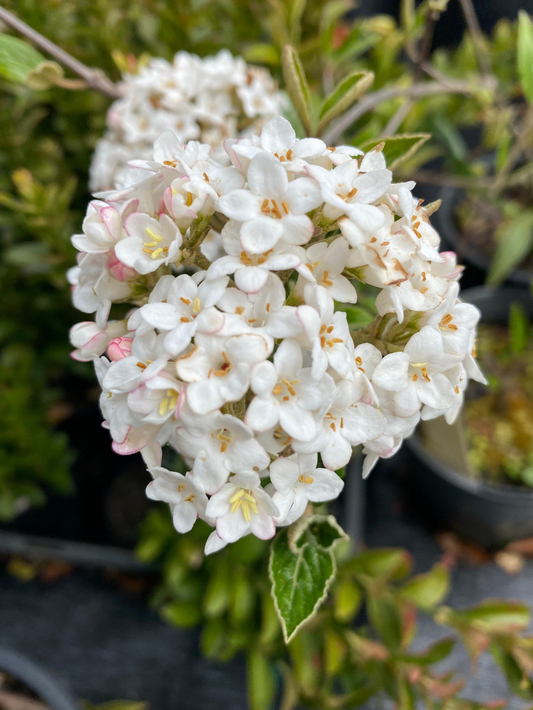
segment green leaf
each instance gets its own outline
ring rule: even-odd
[[[285,45],[282,54],[282,63],[284,80],[286,85],[287,92],[292,102],[305,131],[309,137],[312,133],[310,106],[309,89],[304,70],[297,52],[291,45]]]
[[[334,613],[335,619],[341,623],[346,623],[352,620],[356,615],[361,607],[362,599],[362,593],[360,587],[349,579],[345,579],[339,584],[335,586],[333,597],[334,601]]]
[[[373,626],[380,636],[387,647],[395,651],[401,649],[403,632],[402,627],[402,621],[399,608],[391,596],[386,595],[379,597],[370,593],[367,600],[367,609],[370,620]]]
[[[524,674],[516,660],[510,652],[503,648],[498,643],[494,642],[490,644],[490,652],[495,662],[499,665],[505,676],[511,690],[517,695],[527,700],[533,699],[533,687],[531,678]]]
[[[269,572],[272,583],[272,595],[281,623],[286,643],[291,640],[305,621],[312,617],[325,599],[336,570],[333,549],[337,542],[348,538],[332,516],[312,516],[279,533],[273,543],[270,557]]]
[[[44,57],[26,42],[6,34],[0,34],[0,76],[2,76],[10,81],[21,83],[25,83],[29,73],[44,61]]]
[[[394,170],[402,163],[410,158],[431,138],[431,134],[427,133],[417,133],[415,134],[403,134],[386,138],[382,140],[378,139],[368,141],[361,146],[362,150],[369,151],[380,143],[384,143],[383,152],[389,169]]]
[[[244,51],[243,55],[246,61],[250,63],[256,63],[267,64],[277,66],[280,64],[279,50],[271,44],[263,43],[258,43],[250,46]]]
[[[371,577],[390,579],[400,579],[404,577],[409,573],[412,563],[410,554],[406,550],[399,548],[381,548],[383,549],[367,550],[359,554],[346,564],[351,571]]]
[[[26,85],[30,88],[36,90],[45,90],[53,86],[61,84],[65,78],[63,69],[56,61],[43,61],[36,67],[29,72],[26,79]]]
[[[496,235],[498,243],[494,257],[488,274],[487,283],[495,285],[501,283],[526,256],[530,252],[533,242],[533,211],[522,211],[511,219],[504,220],[498,229]]]
[[[477,606],[466,610],[453,610],[443,606],[434,617],[437,623],[454,627],[461,631],[469,626],[478,631],[488,634],[514,633],[519,630],[525,630],[529,624],[530,614],[529,608],[525,604],[496,599],[487,599]]]
[[[175,626],[185,628],[191,627],[199,624],[202,618],[202,612],[199,604],[195,601],[174,601],[166,604],[161,608],[161,613],[165,621]]]
[[[370,87],[374,80],[374,72],[358,71],[347,76],[338,84],[330,95],[325,100],[320,111],[320,120],[317,131],[319,135],[331,120],[349,108],[351,104],[355,101]]]
[[[528,318],[522,306],[519,302],[513,302],[510,307],[509,322],[510,345],[513,353],[518,354],[524,352],[527,348],[530,338],[530,326]]]
[[[424,666],[435,664],[446,658],[451,652],[455,644],[455,638],[446,638],[436,642],[427,648],[426,650],[419,654],[402,654],[401,658],[402,662],[411,663]]]
[[[248,653],[247,667],[248,703],[250,710],[268,710],[273,702],[276,688],[273,671],[267,656],[256,648]]]
[[[244,568],[237,568],[232,575],[230,600],[229,605],[231,619],[236,625],[249,619],[253,612],[255,599],[255,592],[253,584],[248,578]]]
[[[219,562],[215,568],[209,581],[203,601],[203,605],[204,611],[207,617],[211,618],[219,616],[227,610],[230,600],[232,578],[228,560],[224,559]]]
[[[441,564],[436,564],[428,573],[417,575],[408,581],[401,590],[401,594],[402,598],[407,599],[423,610],[430,610],[442,602],[449,590],[450,582],[448,573],[445,567]]]
[[[523,92],[529,103],[533,103],[533,23],[530,17],[524,10],[519,12],[518,35],[517,60],[519,74]]]

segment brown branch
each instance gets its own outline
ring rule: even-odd
[[[446,93],[456,93],[468,95],[472,93],[472,82],[449,80],[445,84],[437,81],[416,83],[406,87],[386,87],[366,96],[333,123],[323,136],[323,140],[329,145],[334,145],[345,131],[361,117],[384,101],[400,97],[419,98]]]
[[[491,74],[491,70],[489,58],[487,55],[485,43],[472,0],[460,0],[460,2],[467,26],[471,35],[478,63],[481,71],[483,75],[487,76]]]
[[[5,9],[0,6],[0,20],[13,29],[34,43],[34,44],[84,80],[89,88],[96,90],[112,98],[117,98],[121,95],[119,89],[100,69],[91,69],[76,59]]]

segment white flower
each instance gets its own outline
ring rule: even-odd
[[[329,244],[324,242],[311,246],[306,250],[300,249],[295,252],[301,256],[301,260],[313,276],[317,283],[326,289],[332,299],[346,303],[355,303],[357,299],[357,293],[352,283],[342,274],[348,260],[349,245],[346,239],[339,237]],[[304,287],[310,278],[301,273],[299,277],[295,291],[296,295],[303,296]]]
[[[252,430],[236,417],[216,412],[206,416],[190,418],[183,426],[178,426],[174,434],[173,443],[182,456],[189,460],[195,460],[194,470],[196,478],[201,481],[207,493],[215,493],[226,483],[230,472],[260,471],[268,467],[270,459],[264,449],[254,437]]]
[[[276,271],[300,269],[302,265],[301,258],[295,253],[287,251],[279,243],[273,248],[258,254],[248,254],[242,247],[239,240],[240,224],[230,220],[222,231],[222,240],[227,256],[223,256],[212,263],[207,272],[207,280],[214,280],[228,274],[234,274],[234,278],[237,288],[246,293],[253,294],[258,293],[264,286],[271,271]]]
[[[313,377],[310,368],[304,368],[301,348],[298,342],[292,339],[285,339],[278,348],[272,362],[266,361],[259,363],[252,368],[251,387],[256,395],[248,406],[245,418],[246,423],[255,431],[263,432],[274,427],[279,423],[290,436],[298,440],[307,441],[317,436],[317,425],[312,412],[318,409],[331,393],[335,386],[332,378],[325,373],[318,383]]]
[[[322,435],[324,442],[320,448],[321,459],[326,467],[333,470],[339,470],[348,464],[352,454],[352,447],[375,439],[385,433],[387,422],[384,416],[377,408],[362,401],[363,388],[358,387],[348,380],[342,380],[338,385],[322,421]],[[305,447],[298,443],[293,445],[294,451],[302,451]]]
[[[317,467],[317,454],[294,454],[287,458],[280,457],[270,465],[270,477],[275,490],[272,499],[280,512],[275,518],[275,522],[282,525],[290,525],[299,518],[304,512],[308,502],[323,502],[337,498],[344,486],[343,480],[335,473],[327,469]]]
[[[216,520],[216,530],[219,537],[226,542],[234,542],[250,532],[260,539],[269,539],[275,535],[275,525],[274,518],[279,512],[271,497],[261,487],[258,474],[253,472],[234,474],[229,483],[224,485],[220,491],[211,497],[207,505],[206,512],[207,516]]]
[[[119,336],[127,334],[127,329],[125,321],[116,321],[108,323],[104,329],[100,329],[95,322],[88,321],[75,324],[70,330],[70,342],[76,349],[71,354],[71,358],[84,362],[88,362],[92,361],[94,355],[102,355],[106,350],[111,342]]]
[[[240,230],[240,240],[242,248],[250,254],[262,254],[274,248],[281,238],[286,244],[299,245],[307,243],[313,235],[314,229],[313,223],[306,213],[319,206],[321,199],[319,187],[312,179],[304,177],[289,182],[286,171],[277,158],[268,153],[261,152],[252,158],[247,174],[248,190],[236,190],[221,197],[219,201],[219,209],[228,217],[242,223]]]
[[[185,533],[191,530],[199,515],[205,515],[207,503],[207,497],[201,486],[190,472],[183,475],[178,472],[173,472],[161,467],[153,467],[149,469],[154,480],[147,486],[146,495],[152,500],[163,501],[170,505],[174,527],[181,533]]]
[[[144,336],[135,338],[132,347],[131,355],[114,362],[110,366],[104,378],[103,387],[114,393],[121,393],[130,392],[143,383],[160,372],[167,365],[167,357],[164,350],[163,341],[163,336],[157,336],[153,330]]]
[[[162,214],[156,219],[147,214],[139,212],[133,212],[125,220],[124,227],[129,236],[117,243],[115,251],[118,258],[126,265],[134,269],[141,274],[147,274],[155,271],[163,264],[168,264],[179,261],[181,257],[180,247],[183,241],[182,234],[174,222],[167,215]]]
[[[197,285],[201,277],[195,274],[195,278],[183,274],[177,277],[163,277],[149,299],[149,303],[142,307],[135,315],[135,324],[141,318],[151,327],[167,333],[164,339],[164,348],[169,355],[176,356],[188,347],[197,331],[207,334],[215,334],[221,331],[225,323],[225,315],[213,307],[223,296],[227,282],[227,276],[208,283],[204,281]],[[129,320],[131,328],[133,318]]]
[[[252,365],[266,359],[272,350],[272,343],[261,333],[245,332],[239,335],[226,338],[197,334],[194,347],[187,353],[178,358],[176,365],[178,376],[184,381],[190,383],[187,387],[187,400],[192,409],[198,414],[205,414],[218,409],[228,402],[236,402],[243,397],[249,386]]]
[[[442,373],[458,362],[458,357],[444,352],[442,337],[432,326],[425,326],[421,331],[413,335],[402,352],[392,353],[384,357],[374,370],[372,381],[375,385],[396,393],[394,397],[398,416],[410,416],[420,409],[420,403],[428,405],[436,409],[445,409],[454,404],[454,391],[450,382]]]

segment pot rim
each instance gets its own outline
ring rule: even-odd
[[[425,449],[418,434],[414,433],[410,438],[405,440],[405,445],[428,467],[437,475],[449,483],[465,492],[493,502],[529,506],[533,503],[533,489],[529,490],[523,487],[504,484],[488,484],[480,480],[470,478],[449,467]]]
[[[438,197],[442,202],[441,206],[435,215],[434,220],[441,237],[445,238],[457,253],[461,239],[455,219],[455,209],[462,198],[466,193],[466,189],[450,186],[441,188]],[[488,273],[492,259],[472,246],[466,246],[461,252],[460,256],[477,268]],[[522,285],[529,285],[533,277],[533,270],[515,269],[507,277],[507,281]]]
[[[518,485],[494,483],[490,484],[467,476],[451,468],[426,449],[419,434],[415,432],[405,443],[425,465],[429,467],[438,475],[462,490],[486,499],[498,502],[511,502],[525,505],[533,501],[533,489]],[[531,300],[531,296],[528,291],[511,284],[498,287],[484,285],[465,290],[462,294],[462,300],[472,304],[479,308],[485,298],[490,299],[496,296],[503,297],[511,303],[515,299],[524,299]]]

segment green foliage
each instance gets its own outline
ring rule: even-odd
[[[283,49],[282,57],[283,67],[283,75],[287,91],[299,118],[306,133],[309,137],[313,133],[310,104],[309,88],[302,64],[297,52],[292,46],[286,45]]]
[[[372,72],[358,71],[350,74],[341,80],[329,96],[327,96],[322,105],[320,111],[320,121],[318,125],[317,131],[319,135],[323,132],[324,128],[337,116],[349,108],[372,84],[374,80],[374,75]]]
[[[29,73],[37,67],[45,59],[31,45],[17,38],[0,34],[0,75],[11,81],[25,83]]]
[[[211,529],[198,523],[189,534],[177,538],[168,512],[157,509],[145,524],[140,543],[144,559],[163,562],[165,571],[162,585],[152,600],[166,619],[172,604],[194,610],[192,617],[183,613],[170,620],[179,626],[190,625],[191,617],[203,626],[201,641],[202,652],[210,658],[225,662],[238,653],[246,653],[248,676],[248,700],[251,710],[268,710],[282,687],[282,707],[287,710],[301,707],[337,709],[356,707],[385,694],[398,706],[460,707],[466,710],[481,710],[479,705],[458,695],[465,682],[450,672],[443,676],[434,666],[449,657],[457,637],[461,639],[474,659],[487,649],[504,674],[512,691],[524,698],[530,695],[529,673],[533,667],[533,641],[522,634],[529,621],[529,611],[521,604],[492,599],[470,609],[454,610],[441,604],[449,588],[449,576],[444,566],[437,564],[429,572],[410,577],[411,556],[400,548],[368,550],[352,557],[336,547],[337,576],[331,585],[331,595],[286,646],[266,576],[270,546],[249,536],[206,559],[201,551]],[[327,547],[340,532],[320,518],[318,523],[304,524],[304,530],[282,530],[273,543],[274,557],[281,546],[283,554],[297,556],[289,547],[288,535],[296,551],[311,543]],[[445,636],[421,651],[410,648],[416,635],[417,610],[430,615],[455,636]],[[317,542],[310,543],[307,531]]]
[[[287,643],[291,640],[301,626],[314,616],[327,595],[329,587],[335,575],[335,559],[333,553],[334,545],[347,537],[332,517],[314,516],[304,517],[300,523],[278,534],[272,547],[269,570],[272,583],[272,593]]]
[[[533,104],[533,23],[528,14],[524,11],[519,11],[518,39],[517,58],[519,74],[523,92],[529,102]]]
[[[533,243],[533,211],[520,209],[515,214],[502,222],[497,231],[497,247],[488,276],[488,284],[500,284],[520,263],[531,250]]]

